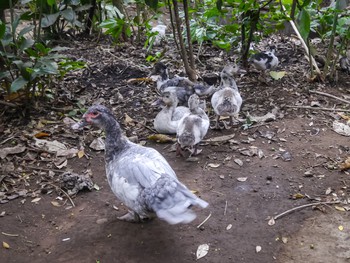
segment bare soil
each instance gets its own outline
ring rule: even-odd
[[[1,160],[2,167],[9,162],[14,162],[15,171],[0,174],[3,192],[9,197],[13,190],[26,189],[31,193],[39,193],[40,201],[32,202],[34,195],[28,195],[0,204],[0,241],[8,244],[10,248],[0,248],[0,262],[99,262],[103,263],[118,262],[134,263],[141,262],[195,262],[197,247],[202,244],[208,244],[210,248],[206,256],[198,260],[202,262],[246,262],[251,263],[288,262],[350,262],[350,220],[344,200],[348,200],[350,180],[348,171],[340,171],[339,166],[350,154],[349,137],[338,135],[332,128],[332,122],[340,117],[336,112],[313,109],[293,109],[286,106],[301,105],[307,106],[316,101],[322,106],[349,109],[349,105],[337,100],[308,92],[311,89],[329,93],[339,97],[349,94],[349,77],[340,72],[337,84],[307,82],[307,63],[303,57],[301,48],[291,48],[285,43],[280,44],[281,69],[288,73],[283,79],[265,84],[257,81],[257,75],[251,72],[237,79],[244,101],[242,117],[248,113],[255,116],[261,116],[277,108],[278,112],[276,121],[254,125],[245,130],[239,125],[226,131],[211,130],[205,139],[235,134],[232,140],[219,143],[202,143],[203,152],[195,160],[189,161],[181,157],[176,157],[172,147],[173,143],[159,143],[146,138],[152,134],[152,120],[159,109],[151,108],[150,103],[157,96],[151,84],[126,82],[132,78],[146,77],[149,73],[152,65],[144,66],[144,52],[138,48],[126,47],[113,48],[105,44],[95,45],[89,41],[80,40],[68,53],[70,57],[86,61],[89,67],[81,72],[70,75],[57,84],[58,99],[48,106],[39,106],[33,112],[30,124],[24,125],[23,119],[14,118],[10,109],[5,109],[1,117],[1,142],[13,136],[12,140],[6,142],[1,147],[9,146],[10,141],[25,142],[28,147],[27,152]],[[89,106],[95,101],[111,106],[128,136],[149,147],[154,147],[164,155],[176,172],[181,181],[211,205],[205,210],[196,209],[197,219],[188,225],[170,225],[158,219],[142,224],[135,224],[118,221],[116,217],[126,213],[126,208],[115,198],[108,185],[105,176],[103,152],[94,151],[88,147],[89,143],[100,134],[93,132],[76,133],[63,124],[63,113],[67,115],[70,110]],[[33,138],[27,135],[37,131],[37,123],[44,119],[57,121],[40,129],[52,131],[49,140],[56,140],[73,147],[83,146],[88,157],[68,159],[68,164],[59,171],[52,164],[55,158],[28,149]],[[72,199],[76,207],[59,191],[41,191],[42,177],[51,169],[55,173],[53,180],[68,169],[80,174],[91,168],[92,180],[100,189],[80,192]],[[206,49],[200,59],[206,65],[198,67],[201,74],[220,71],[224,62],[233,58],[222,57],[219,51]],[[317,205],[299,209],[276,219],[273,225],[268,224],[272,217],[295,207],[320,202],[342,201],[338,204]],[[179,73],[179,59],[173,54],[169,54],[172,73]],[[52,205],[59,194],[66,202],[61,206]],[[245,150],[260,149],[260,155],[244,155]],[[25,159],[28,153],[34,154],[34,160]],[[209,215],[210,217],[202,226],[198,227]],[[266,138],[266,134],[273,134],[271,138]],[[9,191],[3,190],[5,183]],[[82,116],[78,110],[76,117]]]

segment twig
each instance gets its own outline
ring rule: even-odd
[[[350,104],[350,101],[340,98],[331,94],[326,93],[317,91],[310,90],[309,92],[312,93],[321,95],[336,99],[337,100],[344,102],[348,104]]]
[[[51,171],[59,173],[63,173],[67,171],[65,171],[54,169],[46,168],[31,166],[25,166],[25,168],[27,168],[35,170]]]
[[[20,235],[18,234],[11,234],[3,232],[1,232],[3,235],[13,237],[17,237]]]
[[[19,106],[13,103],[2,101],[0,99],[0,104],[5,105],[11,107],[17,107]]]
[[[71,203],[74,208],[75,206],[75,205],[73,201],[70,196],[69,196],[67,192],[66,192],[61,188],[60,187],[55,185],[51,183],[47,183],[45,184],[50,185],[61,191],[65,196],[66,194],[66,196],[69,200]]]
[[[196,227],[199,228],[207,221],[209,221],[207,220],[211,217],[212,213],[210,213],[206,219],[203,219],[205,220]]]
[[[320,107],[304,106],[286,106],[284,107],[291,108],[296,108],[305,109],[316,110],[331,111],[348,112],[350,112],[350,110],[345,109],[333,108],[326,108]]]
[[[321,202],[311,203],[303,205],[296,207],[295,207],[284,212],[279,214],[278,215],[273,217],[275,221],[276,220],[282,217],[287,214],[300,209],[312,206],[321,205],[333,204],[337,204],[341,202],[339,201],[330,201],[328,202]]]
[[[226,214],[228,203],[227,199],[225,203],[224,216],[226,215]]]
[[[289,19],[289,21],[293,29],[297,35],[303,46],[305,50],[307,55],[309,56],[309,49],[306,44],[300,33],[295,24],[293,20],[291,19]],[[317,64],[313,56],[311,54],[311,60],[312,64],[314,67],[318,75],[321,76],[321,72],[317,65]],[[282,7],[285,12],[286,10],[283,4]],[[288,15],[287,16],[288,18]]]

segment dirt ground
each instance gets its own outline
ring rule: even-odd
[[[317,109],[298,109],[286,107],[300,105],[307,106],[316,101],[320,107],[350,108],[338,100],[308,92],[314,90],[330,93],[339,97],[350,96],[348,89],[350,78],[342,73],[336,85],[307,82],[306,72],[301,49],[282,49],[280,70],[286,70],[287,76],[281,80],[272,81],[267,85],[256,80],[256,74],[250,73],[237,78],[244,102],[241,116],[250,115],[261,116],[278,108],[276,121],[257,124],[244,130],[240,125],[225,131],[210,130],[206,139],[235,134],[232,139],[221,142],[204,142],[200,147],[204,150],[196,159],[189,161],[181,157],[176,157],[172,147],[173,143],[159,143],[146,139],[151,133],[152,121],[158,110],[148,105],[156,96],[151,84],[126,82],[131,78],[147,76],[151,67],[140,66],[145,56],[135,48],[112,47],[79,42],[68,54],[72,57],[86,61],[89,66],[86,70],[68,76],[57,85],[60,95],[51,108],[39,107],[33,114],[30,124],[11,118],[8,112],[1,117],[1,148],[8,147],[9,139],[18,143],[25,142],[28,147],[25,153],[6,157],[1,163],[3,167],[8,162],[14,162],[15,169],[9,173],[2,172],[2,186],[6,185],[0,206],[0,242],[6,242],[10,248],[0,247],[1,262],[97,262],[101,263],[120,262],[132,263],[145,262],[195,262],[197,247],[202,244],[209,244],[209,253],[198,262],[236,262],[259,263],[279,262],[283,263],[300,262],[318,263],[329,262],[350,262],[350,224],[348,208],[350,178],[348,172],[339,170],[339,166],[350,154],[349,137],[338,135],[332,128],[333,121],[340,118],[336,111],[324,111]],[[72,109],[87,107],[95,101],[110,106],[116,114],[128,136],[147,146],[156,148],[164,155],[184,183],[199,196],[211,205],[206,209],[196,209],[197,219],[188,225],[170,225],[157,219],[144,224],[135,224],[118,221],[116,217],[125,214],[126,209],[112,194],[105,177],[103,151],[94,151],[88,147],[89,143],[101,134],[95,131],[75,132],[62,122]],[[70,146],[79,147],[83,145],[87,156],[68,159],[67,165],[60,169],[51,166],[55,157],[33,152],[30,148],[33,138],[29,136],[38,130],[36,124],[43,119],[56,121],[47,123],[40,130],[51,130],[51,135],[47,140],[57,140]],[[43,191],[40,187],[49,170],[53,171],[52,182],[64,171],[83,173],[90,168],[92,180],[98,187],[90,191],[79,192],[72,200],[75,206],[59,190]],[[222,62],[214,60],[221,56],[219,51],[211,53],[203,52],[201,59],[207,66],[199,68],[203,74],[213,71],[219,72]],[[8,196],[21,189],[27,189],[29,194],[9,200]],[[300,208],[277,218],[273,225],[270,218],[296,207]],[[173,70],[180,68],[172,57]],[[76,115],[70,115],[78,119],[82,114],[78,111]],[[35,156],[30,160],[25,158],[30,153]],[[63,199],[57,206],[57,195]],[[33,202],[39,196],[41,200]]]

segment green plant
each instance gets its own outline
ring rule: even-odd
[[[2,90],[8,94],[18,93],[18,97],[23,95],[27,105],[34,98],[38,96],[43,97],[48,94],[45,93],[49,89],[51,81],[55,77],[62,77],[69,71],[84,67],[84,62],[71,61],[57,52],[66,49],[61,47],[51,48],[46,46],[40,42],[35,42],[31,36],[33,32],[34,26],[26,26],[22,29],[18,31],[17,29],[20,23],[20,17],[15,17],[12,23],[6,24],[0,21],[0,35],[1,45],[0,54],[4,63],[4,67],[0,69],[0,78]]]

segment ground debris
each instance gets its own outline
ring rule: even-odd
[[[61,184],[61,188],[67,190],[68,195],[71,196],[75,196],[78,192],[86,189],[91,191],[93,189],[94,185],[94,184],[91,179],[89,173],[81,174],[79,174],[71,172],[65,172],[59,176],[59,179]]]

